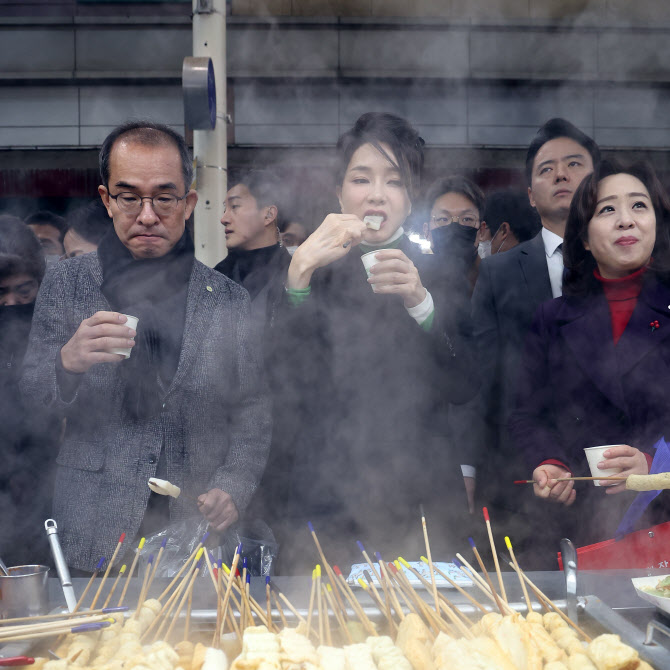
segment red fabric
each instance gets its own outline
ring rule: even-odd
[[[538,467],[545,465],[554,465],[562,468],[566,470],[569,474],[568,476],[572,476],[572,473],[568,467],[564,463],[559,460],[555,459],[548,459],[541,462]]]
[[[602,285],[605,296],[608,302],[612,324],[613,339],[616,346],[627,325],[633,312],[642,287],[643,275],[647,268],[643,267],[635,272],[622,278],[610,279],[602,277],[597,269],[594,270],[594,275]]]

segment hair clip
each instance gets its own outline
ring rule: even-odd
[[[660,328],[660,324],[659,324],[658,320],[656,320],[649,323],[652,332],[655,330]]]

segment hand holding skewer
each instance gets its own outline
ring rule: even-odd
[[[551,502],[569,506],[573,504],[576,498],[576,492],[572,481],[556,481],[562,478],[569,477],[569,472],[563,468],[559,466],[551,464],[544,464],[535,469],[533,473],[532,479],[534,483],[533,489],[536,496],[547,500]]]

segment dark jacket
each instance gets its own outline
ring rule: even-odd
[[[660,436],[669,436],[670,396],[667,391],[667,381],[670,377],[670,287],[648,274],[630,320],[618,344],[614,345],[608,304],[600,287],[595,294],[579,297],[564,297],[544,303],[538,310],[529,334],[519,372],[516,408],[510,418],[509,429],[520,456],[516,479],[529,478],[533,469],[546,459],[556,459],[566,464],[575,476],[588,476],[590,472],[583,451],[585,447],[613,444],[628,444],[649,453]],[[572,508],[548,504],[540,507],[559,539],[559,532],[570,533],[580,545],[612,538],[623,513],[633,498],[632,492],[605,497],[604,490],[586,482],[576,484],[577,499]],[[657,320],[661,326],[653,331],[649,323]],[[647,517],[641,527],[659,519]]]
[[[290,481],[289,515],[300,530],[308,519],[318,526],[319,537],[334,549],[333,560],[346,562],[356,555],[356,538],[384,552],[384,548],[398,552],[404,544],[415,557],[423,542],[418,506],[425,502],[430,519],[440,531],[435,535],[446,541],[449,527],[445,519],[452,513],[461,525],[467,511],[460,467],[462,455],[448,446],[446,412],[449,402],[466,402],[478,388],[467,341],[469,322],[458,299],[451,295],[448,282],[438,272],[439,266],[424,258],[412,243],[405,239],[400,248],[413,260],[436,304],[436,315],[432,330],[426,333],[407,312],[398,296],[373,294],[357,249],[313,275],[310,298],[298,307],[284,306],[282,328],[290,345],[284,355],[292,361],[290,385],[301,390],[300,433],[296,443]],[[304,535],[296,534],[296,548],[304,545]]]
[[[461,433],[471,446],[471,459],[477,466],[477,490],[481,503],[499,510],[496,516],[501,522],[508,513],[518,517],[519,492],[510,490],[506,484],[515,463],[516,454],[510,444],[506,429],[506,424],[514,403],[514,389],[524,341],[536,309],[544,301],[552,299],[552,295],[543,240],[541,232],[532,239],[506,252],[494,255],[482,261],[472,299],[472,322],[477,351],[477,362],[482,384],[476,398],[458,414],[463,426]]]

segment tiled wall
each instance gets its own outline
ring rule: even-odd
[[[540,3],[533,0],[460,0],[412,2],[342,0],[302,2],[283,0],[248,3],[233,0],[228,28],[229,110],[234,118],[234,143],[247,146],[328,145],[365,110],[388,110],[410,118],[431,146],[523,147],[541,123],[554,114],[567,117],[606,146],[670,149],[670,0],[567,0]],[[0,18],[0,147],[84,147],[97,145],[112,127],[130,117],[152,117],[184,130],[180,80],[182,58],[191,53],[191,24],[187,16],[110,18],[74,17]],[[397,19],[400,8],[420,8],[438,18]],[[261,9],[291,18],[242,16]],[[492,8],[487,20],[470,20],[484,5]],[[636,7],[636,26],[622,23]],[[462,19],[446,22],[440,13],[448,11]],[[322,18],[295,18],[312,13],[324,13]],[[494,20],[496,12],[507,13],[505,21]],[[347,9],[346,17],[336,18],[332,14]],[[470,18],[463,20],[466,4]],[[562,6],[560,18],[551,20]]]

